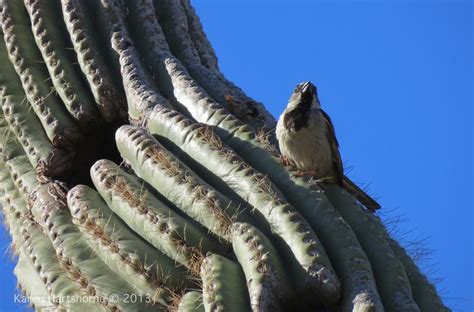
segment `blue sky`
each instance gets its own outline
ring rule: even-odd
[[[293,0],[263,1],[193,0],[209,37],[218,54],[222,71],[253,97],[263,102],[276,116],[282,111],[293,88],[299,81],[310,80],[317,85],[323,107],[332,117],[341,147],[341,152],[350,176],[356,181],[369,184],[370,193],[378,196],[385,213],[390,216],[401,215],[406,221],[398,225],[399,233],[405,233],[407,242],[426,237],[425,246],[433,250],[431,260],[420,263],[425,270],[436,269],[431,278],[444,278],[437,285],[447,303],[456,311],[474,311],[473,242],[473,125],[473,3],[466,1],[297,1]],[[0,311],[24,311],[11,304],[16,283],[11,273],[13,266],[3,252],[7,245],[5,233],[1,233],[0,279],[1,283]]]

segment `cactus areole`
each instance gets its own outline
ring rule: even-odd
[[[0,13],[0,198],[4,222],[12,237],[18,288],[35,310],[70,311],[448,311],[434,288],[399,244],[391,238],[380,219],[337,184],[300,176],[281,159],[275,140],[275,119],[262,104],[248,96],[220,72],[216,55],[189,0],[47,0],[0,0]]]

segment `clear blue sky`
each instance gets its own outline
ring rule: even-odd
[[[421,264],[424,269],[431,266],[437,270],[429,276],[445,279],[437,284],[447,303],[456,311],[474,311],[473,242],[473,101],[473,2],[447,1],[282,1],[193,0],[219,57],[221,70],[250,95],[265,103],[276,116],[282,111],[293,88],[300,81],[311,80],[318,86],[322,105],[333,118],[346,166],[352,168],[349,174],[356,181],[370,184],[370,192],[379,196],[384,211],[392,211],[389,215],[402,215],[407,221],[399,225],[399,232],[407,234],[408,241],[426,237],[425,246],[433,250],[431,260]],[[0,266],[1,289],[0,311],[17,311],[11,303],[15,283],[11,274],[12,266],[3,255]],[[5,247],[3,234],[0,249]]]

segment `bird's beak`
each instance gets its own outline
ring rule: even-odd
[[[316,95],[316,88],[312,83],[308,81],[309,82],[304,82],[301,87],[301,91],[300,92],[303,98],[310,98]]]
[[[309,82],[304,82],[301,88],[301,93],[305,93],[309,91],[311,83],[308,81]]]

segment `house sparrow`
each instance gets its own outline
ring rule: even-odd
[[[343,172],[343,167],[334,128],[330,118],[321,108],[316,87],[310,82],[299,83],[290,98],[287,107],[278,120],[276,134],[280,150],[285,162],[296,167],[299,171],[297,175],[312,175],[320,181],[335,182],[352,194],[356,199],[372,212],[380,208],[379,204],[345,176]]]

